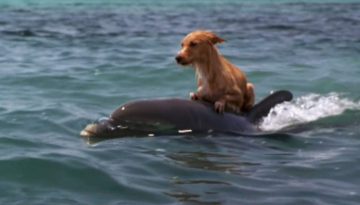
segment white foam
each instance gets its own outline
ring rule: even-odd
[[[267,131],[274,131],[282,129],[291,126],[305,123],[314,121],[325,117],[334,116],[342,114],[346,110],[360,110],[360,102],[354,102],[350,100],[345,98],[341,98],[341,95],[337,93],[331,93],[324,96],[316,94],[311,94],[297,98],[291,102],[286,102],[278,105],[271,109],[270,113],[265,117],[262,120],[259,124],[260,129]]]

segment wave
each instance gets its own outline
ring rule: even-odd
[[[286,102],[278,105],[271,109],[270,113],[265,117],[262,120],[259,125],[259,129],[266,131],[275,131],[283,129],[288,127],[315,121],[319,119],[342,114],[345,110],[360,110],[360,101],[358,102],[350,101],[352,100],[346,98],[342,98],[341,94],[335,93],[331,93],[326,95],[312,94],[307,95],[297,98],[291,102]]]

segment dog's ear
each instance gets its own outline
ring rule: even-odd
[[[207,37],[208,37],[210,42],[214,45],[218,43],[222,43],[226,41],[215,34],[216,33],[210,32],[206,32]]]

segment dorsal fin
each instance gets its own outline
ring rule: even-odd
[[[253,123],[257,123],[261,118],[267,116],[271,109],[272,108],[276,105],[286,101],[291,101],[293,97],[292,93],[289,91],[285,90],[281,90],[273,93],[268,96],[254,106],[247,115],[248,120]]]

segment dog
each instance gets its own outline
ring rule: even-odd
[[[181,42],[181,49],[175,58],[178,64],[185,66],[190,65],[195,68],[198,88],[196,93],[190,93],[190,98],[193,100],[201,100],[213,103],[215,111],[219,113],[228,112],[232,112],[238,114],[249,111],[253,107],[255,99],[254,88],[253,84],[247,82],[246,75],[238,68],[221,55],[215,45],[226,41],[210,31],[198,30],[188,34]]]

